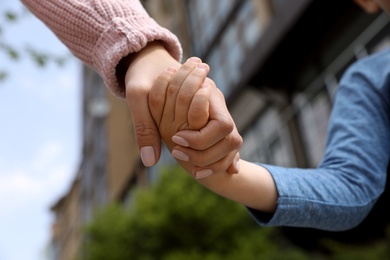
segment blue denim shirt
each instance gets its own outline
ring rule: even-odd
[[[340,82],[330,120],[326,148],[322,162],[317,169],[304,169],[286,168],[267,165],[263,165],[272,175],[276,184],[279,195],[277,210],[271,217],[255,210],[249,209],[250,213],[260,225],[269,226],[283,226],[306,227],[335,231],[340,231],[352,228],[359,224],[367,215],[383,191],[385,186],[390,155],[390,49],[373,55],[358,61],[347,70]]]

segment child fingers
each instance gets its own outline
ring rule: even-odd
[[[151,112],[153,118],[155,122],[158,127],[160,126],[165,105],[167,101],[166,96],[167,89],[172,78],[177,69],[170,67],[167,70],[160,74],[160,76],[155,80],[151,89],[148,96],[149,108]],[[173,117],[171,120],[173,121]]]
[[[173,114],[175,113],[176,101],[178,93],[184,82],[188,76],[196,67],[201,61],[199,58],[194,57],[187,60],[177,71],[168,86],[166,100],[166,112],[164,113],[169,113]]]
[[[239,160],[240,160],[240,156],[239,152],[238,152],[235,157],[233,161],[227,169],[227,172],[231,174],[235,174],[239,173],[240,169]]]
[[[193,99],[195,94],[201,87],[206,78],[209,71],[209,66],[203,63],[197,64],[197,66],[187,77],[183,83],[177,95],[175,115],[175,121],[182,122],[182,123],[187,122],[188,118],[188,114],[191,104],[192,99]],[[207,117],[208,120],[208,114]]]
[[[197,91],[193,98],[188,111],[188,124],[190,129],[194,129],[195,130],[201,129],[206,126],[208,121],[209,121],[209,101],[211,93],[209,85],[205,84],[203,84],[201,88]]]

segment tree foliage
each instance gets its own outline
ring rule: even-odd
[[[86,229],[86,241],[83,250],[83,259],[96,260],[102,259],[109,260],[130,259],[195,260],[202,259],[206,260],[265,259],[365,259],[389,259],[390,253],[390,236],[385,240],[367,246],[343,244],[332,240],[324,240],[322,246],[327,252],[305,252],[285,239],[279,228],[262,228],[253,221],[244,207],[220,197],[207,190],[197,183],[178,168],[164,170],[156,184],[149,188],[137,188],[132,199],[131,207],[126,208],[117,204],[112,204],[99,211],[93,221]]]
[[[23,43],[23,47],[16,47],[7,39],[5,35],[5,31],[22,20],[27,16],[30,15],[29,11],[23,7],[19,10],[6,10],[0,13],[0,53],[2,53],[7,57],[9,62],[15,61],[19,61],[21,58],[26,57],[30,59],[39,67],[45,67],[49,63],[53,63],[59,66],[63,66],[66,62],[66,61],[72,57],[69,53],[65,54],[58,54],[50,53],[45,50],[40,50],[35,46],[31,46],[31,44],[27,42]],[[0,67],[0,82],[5,80],[9,76],[9,72],[6,67]]]
[[[169,260],[190,259],[256,259],[259,255],[269,259],[276,259],[280,251],[276,241],[277,233],[275,229],[259,227],[249,216],[244,207],[213,194],[201,186],[180,170],[176,168],[163,172],[157,183],[149,189],[138,189],[135,193],[134,201],[129,210],[118,205],[110,205],[97,213],[95,219],[87,228],[87,239],[84,249],[85,259],[164,259]],[[285,247],[283,254],[289,252],[290,256],[302,256],[302,253],[297,250],[292,251]]]

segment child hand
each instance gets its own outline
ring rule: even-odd
[[[206,86],[210,89],[211,93],[209,102],[210,106],[209,111],[209,120],[206,126],[199,131],[183,130],[175,134],[172,139],[178,146],[174,146],[173,155],[177,150],[189,156],[191,162],[198,166],[195,172],[202,171],[198,175],[206,174],[211,171],[214,172],[227,170],[228,173],[238,173],[239,169],[239,150],[242,143],[242,139],[227,108],[223,94],[216,86],[214,82],[207,77],[203,88]],[[190,109],[196,109],[193,104]],[[222,125],[221,121],[226,121]]]
[[[238,150],[242,142],[241,138],[238,134],[231,117],[226,109],[221,109],[221,105],[226,108],[222,93],[216,88],[214,83],[209,79],[205,79],[210,68],[205,64],[188,60],[175,74],[175,69],[170,69],[160,75],[160,76],[155,82],[149,95],[149,106],[153,117],[159,129],[162,138],[173,155],[182,165],[188,172],[193,173],[196,178],[206,177],[214,172],[220,171],[224,171],[228,168],[232,168],[232,171],[237,171],[237,162],[239,158]],[[198,142],[193,145],[187,145],[182,137],[190,136],[191,133],[197,136]],[[204,149],[194,150],[194,148],[197,144]],[[174,135],[183,130],[188,130],[180,135]],[[221,118],[223,118],[224,123],[221,128]],[[228,167],[234,160],[233,167]],[[216,124],[216,117],[218,117],[218,124]]]

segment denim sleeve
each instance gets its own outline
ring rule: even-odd
[[[316,169],[297,169],[263,165],[272,175],[276,184],[279,195],[277,210],[272,216],[249,208],[250,213],[261,226],[283,226],[306,227],[334,231],[340,231],[352,228],[359,224],[367,215],[384,189],[390,152],[390,108],[389,104],[390,92],[390,70],[388,64],[390,58],[388,54],[386,59],[370,59],[356,64],[348,70],[340,83],[329,125],[327,142],[322,164]]]

